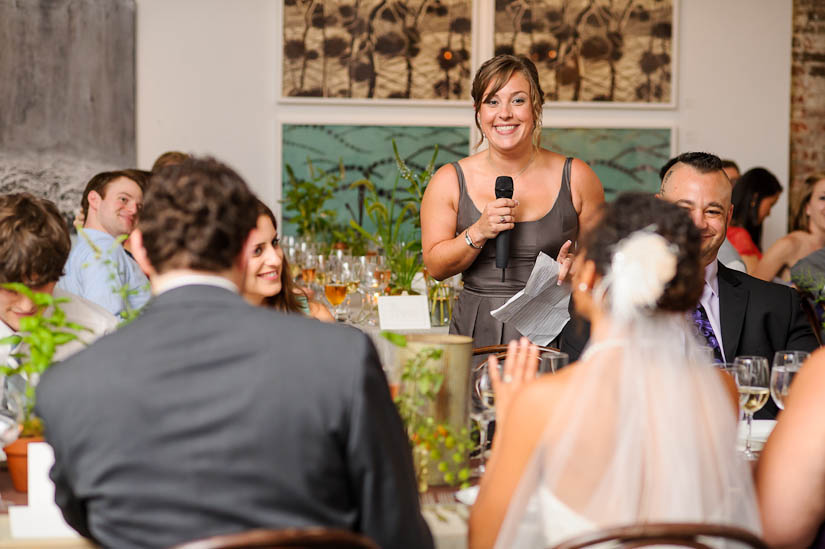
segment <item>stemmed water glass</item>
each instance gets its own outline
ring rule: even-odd
[[[473,392],[471,410],[471,418],[475,420],[479,425],[479,443],[480,451],[479,455],[480,461],[478,472],[483,473],[485,469],[485,455],[487,443],[487,438],[490,422],[495,419],[495,398],[491,379],[488,372],[488,363],[486,361],[473,369],[472,374],[472,382]]]
[[[779,351],[775,353],[771,371],[770,384],[770,392],[774,401],[779,408],[784,410],[784,400],[788,394],[792,380],[798,370],[810,354],[803,351]]]
[[[750,460],[756,459],[757,455],[751,450],[751,437],[753,414],[762,408],[767,402],[770,394],[768,360],[760,356],[741,356],[736,357],[733,364],[737,367],[738,385],[740,404],[744,410],[748,428],[744,456]]]
[[[569,363],[569,355],[563,352],[549,350],[551,351],[545,351],[540,354],[538,368],[536,373],[536,377],[548,373],[554,373],[565,366]]]

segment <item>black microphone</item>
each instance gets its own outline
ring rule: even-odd
[[[507,267],[509,258],[509,249],[510,229],[499,233],[496,237],[496,267],[502,269],[501,280],[503,283],[505,279],[505,271]],[[513,193],[513,178],[509,176],[500,176],[496,178],[495,187],[495,193],[496,199],[501,198],[505,198],[512,199]]]

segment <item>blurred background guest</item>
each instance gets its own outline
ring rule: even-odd
[[[781,194],[782,187],[776,177],[770,172],[763,168],[752,168],[743,174],[733,187],[732,196],[733,214],[727,234],[727,238],[735,247],[745,263],[749,273],[754,273],[757,265],[762,256],[761,247],[762,224]]]
[[[535,64],[524,56],[500,55],[485,62],[476,73],[472,86],[476,125],[482,135],[479,145],[486,141],[487,149],[440,168],[427,187],[421,206],[421,219],[423,258],[429,274],[440,280],[463,272],[464,287],[453,310],[450,333],[473,336],[476,347],[503,343],[520,336],[517,330],[494,319],[490,314],[525,286],[538,254],[542,251],[569,267],[568,250],[578,237],[580,227],[589,225],[605,198],[600,181],[587,164],[540,147],[543,94]],[[495,238],[503,231],[510,231],[510,258],[504,281],[501,271],[495,268]],[[497,176],[511,176],[513,180],[513,198],[496,198],[494,186]]]
[[[189,154],[178,151],[167,151],[158,156],[154,162],[151,170],[152,174],[156,173],[163,168],[170,165],[179,165],[191,157]]]
[[[825,246],[825,173],[816,173],[805,179],[805,193],[792,223],[792,232],[776,241],[765,253],[753,274],[757,277],[769,281],[777,278],[787,283],[791,280],[790,268],[803,258]]]
[[[328,322],[335,322],[332,314],[324,305],[313,300],[300,288],[295,286],[292,280],[287,259],[280,245],[277,230],[277,222],[272,210],[258,199],[257,204],[257,224],[252,236],[254,240],[250,248],[243,289],[243,296],[250,304],[267,306],[285,312],[299,313]]]
[[[723,159],[722,162],[723,170],[728,177],[731,182],[735,185],[741,175],[741,173],[737,163],[730,159]]]

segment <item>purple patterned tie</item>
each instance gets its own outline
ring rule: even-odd
[[[714,332],[708,316],[703,306],[699,304],[692,314],[693,320],[700,334],[704,337],[708,346],[713,351],[714,362],[722,363],[723,360],[719,341]]]

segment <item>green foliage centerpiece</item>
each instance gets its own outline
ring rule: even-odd
[[[419,491],[424,493],[430,484],[445,484],[467,486],[470,476],[469,453],[473,446],[467,424],[466,408],[467,410],[466,393],[451,391],[456,384],[461,385],[461,379],[468,380],[467,372],[458,372],[458,368],[469,368],[469,354],[466,366],[460,362],[451,364],[446,360],[444,346],[431,345],[425,342],[414,349],[410,349],[408,337],[390,332],[381,333],[399,349],[407,349],[406,358],[401,359],[401,388],[394,399],[411,444]]]

